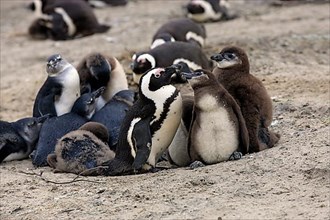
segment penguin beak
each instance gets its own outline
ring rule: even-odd
[[[98,90],[94,91],[92,95],[94,99],[95,99],[101,96],[105,90],[107,88],[104,87],[99,88]]]
[[[210,59],[218,62],[224,60],[222,59],[226,59],[221,55],[223,54],[214,54],[216,55],[212,55],[210,58]]]
[[[201,71],[198,71],[194,72],[181,72],[180,75],[182,79],[188,80],[193,78],[196,77],[203,75],[203,72]]]
[[[179,64],[174,64],[170,66],[165,68],[165,72],[164,74],[169,77],[170,77],[174,74],[179,74],[181,69],[183,68],[183,65]]]
[[[39,117],[36,119],[37,123],[42,123],[46,121],[47,119],[51,117],[51,114],[47,114],[45,115],[44,115],[40,117]]]

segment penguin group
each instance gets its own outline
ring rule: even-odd
[[[172,19],[162,25],[154,34],[149,48],[142,52],[133,53],[131,68],[133,72],[133,81],[138,87],[138,92],[133,91],[129,86],[126,72],[118,59],[108,54],[93,52],[85,55],[75,67],[61,54],[53,54],[45,61],[45,70],[47,78],[39,90],[34,101],[32,117],[23,118],[15,122],[0,121],[0,161],[20,160],[30,157],[34,166],[50,166],[57,172],[68,172],[83,175],[102,175],[111,176],[159,171],[157,164],[163,157],[174,167],[195,167],[239,159],[248,153],[254,153],[273,147],[280,140],[280,135],[270,129],[272,118],[272,101],[261,81],[251,74],[248,55],[242,48],[235,46],[227,46],[217,53],[206,55],[203,49],[206,43],[207,32],[204,25],[193,20],[193,14],[186,18]],[[71,15],[72,1],[56,0],[35,0],[29,7],[40,15],[36,23],[46,26],[30,27],[30,33],[41,30],[37,35],[58,40],[71,39],[96,33],[105,27],[99,24],[92,13],[90,7],[102,7],[106,5],[126,5],[127,1],[114,0],[110,1],[77,0],[86,10],[91,23],[90,29],[85,29]],[[188,3],[187,8],[191,14],[209,13],[211,9],[222,10],[222,15],[196,21],[215,20],[228,16],[226,1],[193,0]],[[178,82],[193,92],[184,94]],[[63,29],[59,32],[54,32],[59,22]]]

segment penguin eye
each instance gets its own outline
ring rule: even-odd
[[[157,78],[159,78],[160,77],[162,72],[158,72],[153,75]]]
[[[94,98],[91,98],[88,102],[87,100],[87,104],[91,104],[94,103],[95,99],[94,101]]]
[[[235,58],[235,54],[231,53],[226,53],[224,56],[225,58],[230,60]]]
[[[31,127],[35,125],[36,123],[36,121],[31,121],[33,122],[30,122],[26,125],[29,127]]]

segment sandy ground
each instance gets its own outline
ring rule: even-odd
[[[259,1],[234,1],[232,6],[242,14],[240,18],[227,22],[206,24],[208,38],[205,50],[208,56],[218,51],[227,44],[235,44],[244,48],[249,55],[252,73],[262,80],[274,100],[274,122],[273,129],[283,135],[277,147],[258,153],[247,155],[239,161],[227,162],[192,170],[182,168],[165,170],[157,173],[117,177],[93,177],[79,178],[76,182],[64,184],[76,177],[71,174],[54,174],[50,168],[35,169],[29,160],[5,163],[0,165],[1,186],[0,191],[0,219],[262,219],[330,219],[330,181],[329,135],[330,113],[329,102],[330,12],[329,3],[321,4],[298,4],[286,7],[272,7]],[[31,115],[34,97],[45,79],[45,60],[51,54],[60,53],[72,63],[76,65],[83,56],[92,51],[98,51],[113,55],[119,58],[131,79],[131,74],[128,67],[132,53],[147,48],[150,44],[152,35],[159,26],[170,18],[183,16],[181,5],[187,1],[133,1],[125,7],[101,9],[95,11],[100,21],[113,25],[112,29],[107,33],[67,42],[33,41],[26,36],[26,30],[33,18],[33,14],[23,8],[27,1],[1,0],[1,52],[0,119],[10,121]]]

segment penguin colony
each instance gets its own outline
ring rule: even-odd
[[[30,158],[35,166],[50,166],[57,172],[68,172],[84,175],[105,175],[109,176],[139,173],[158,170],[157,163],[166,152],[166,159],[174,166],[189,166],[194,167],[239,159],[246,154],[258,152],[272,147],[280,140],[280,135],[269,129],[272,119],[272,102],[260,80],[250,74],[248,57],[244,50],[235,46],[227,46],[209,58],[203,51],[207,36],[204,25],[196,22],[215,21],[232,19],[227,2],[223,0],[191,0],[186,3],[187,18],[173,19],[163,24],[155,33],[151,40],[150,49],[133,54],[131,67],[133,74],[133,80],[138,86],[138,93],[129,89],[125,71],[116,57],[95,52],[85,55],[76,67],[59,54],[51,55],[47,60],[45,69],[48,76],[36,95],[32,116],[13,122],[0,121],[0,162]],[[33,38],[40,39],[67,40],[107,31],[111,27],[98,23],[91,7],[122,6],[128,4],[127,0],[34,0],[28,7],[35,12],[36,19],[29,28],[28,32]],[[183,95],[174,84],[179,82],[191,89],[192,93]]]

